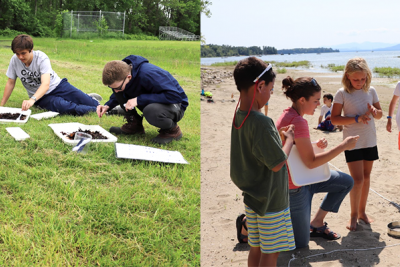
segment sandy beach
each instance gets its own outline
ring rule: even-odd
[[[331,229],[341,234],[342,238],[335,241],[330,241],[320,238],[312,238],[308,248],[281,253],[278,260],[278,266],[400,266],[400,243],[400,239],[387,235],[387,225],[391,222],[400,220],[400,166],[400,154],[397,143],[398,134],[395,121],[392,134],[386,131],[388,108],[397,80],[388,78],[372,78],[372,85],[377,91],[384,115],[381,119],[376,121],[378,141],[379,160],[375,161],[371,176],[371,188],[368,201],[367,214],[375,221],[370,225],[360,222],[357,231],[349,232],[346,227],[350,217],[350,200],[348,195],[337,214],[328,214],[326,221]],[[247,266],[248,244],[239,244],[236,238],[235,219],[241,213],[245,213],[241,192],[230,180],[230,137],[233,115],[239,96],[232,75],[233,67],[214,67],[202,66],[202,88],[213,93],[213,102],[201,101],[201,266]],[[299,70],[288,70],[287,74],[277,74],[274,92],[269,102],[269,117],[276,121],[283,109],[291,105],[291,101],[285,98],[281,90],[281,80],[288,75],[294,78],[305,76],[314,77],[322,87],[322,94],[329,93],[334,95],[341,86],[341,73],[318,73]],[[336,145],[342,141],[342,133],[338,131],[329,133],[313,129],[317,125],[320,109],[318,108],[313,116],[305,116],[309,123],[311,142],[325,136],[329,143],[328,148]],[[330,162],[330,168],[349,173],[343,153]],[[314,215],[325,194],[314,195],[312,210]]]

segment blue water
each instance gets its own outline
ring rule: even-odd
[[[373,52],[369,51],[370,52],[349,52],[327,53],[323,53],[319,54],[313,53],[302,54],[268,55],[258,56],[263,60],[267,62],[270,61],[282,62],[287,61],[289,62],[306,60],[311,63],[312,67],[307,70],[318,72],[330,72],[330,70],[326,68],[328,64],[345,65],[349,59],[356,57],[361,57],[366,60],[371,70],[375,67],[395,67],[400,68],[400,51],[377,51]],[[201,65],[210,65],[213,63],[222,62],[237,61],[247,57],[245,56],[239,56],[241,57],[209,58],[201,58]]]

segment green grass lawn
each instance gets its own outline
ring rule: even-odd
[[[158,134],[156,128],[144,122],[146,135],[140,137],[118,136],[118,142],[180,151],[189,164],[185,165],[119,159],[115,157],[114,144],[100,143],[91,143],[89,152],[85,155],[77,154],[55,134],[48,124],[53,123],[78,122],[89,125],[99,125],[107,130],[112,126],[123,125],[123,118],[119,116],[105,116],[100,120],[95,113],[79,117],[65,115],[39,121],[30,118],[26,124],[18,125],[11,123],[0,125],[0,266],[200,266],[200,103],[198,99],[200,88],[200,42],[138,41],[108,40],[59,40],[47,38],[34,38],[35,50],[41,50],[50,57],[53,68],[61,78],[67,77],[69,82],[86,93],[97,92],[104,98],[103,105],[112,93],[101,81],[102,68],[109,60],[119,60],[130,54],[140,55],[169,72],[177,79],[189,97],[189,106],[180,124],[183,134],[182,140],[164,146],[154,145],[149,141]],[[12,54],[10,38],[0,38],[0,88],[3,93],[7,78],[5,74]],[[29,98],[19,79],[6,107],[21,107],[22,101]],[[19,126],[31,136],[24,141],[15,141],[4,128]],[[33,106],[32,114],[43,112]]]

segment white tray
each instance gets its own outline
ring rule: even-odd
[[[293,145],[287,161],[289,169],[293,184],[297,186],[302,186],[321,182],[326,181],[330,178],[330,171],[328,163],[322,165],[312,169],[309,169],[303,162],[297,149],[296,145]],[[317,147],[315,143],[312,143],[315,155],[324,151],[323,149]]]
[[[0,107],[0,113],[23,113],[21,114],[28,116],[23,120],[19,120],[21,119],[16,120],[0,119],[0,123],[14,123],[23,124],[27,122],[31,113],[31,110],[23,111],[19,108],[4,107]]]
[[[78,131],[79,128],[83,130],[98,131],[103,135],[107,137],[109,139],[92,139],[92,141],[90,142],[97,143],[102,143],[117,142],[117,137],[116,137],[98,125],[86,125],[79,123],[59,123],[57,124],[49,124],[48,126],[52,128],[55,134],[62,139],[64,143],[75,146],[79,141],[80,140],[71,140],[67,138],[67,136],[62,134],[61,132],[63,132],[69,134]]]
[[[36,119],[36,120],[40,120],[44,118],[51,118],[56,116],[60,113],[57,112],[50,111],[46,112],[45,112],[31,115],[30,117]]]
[[[7,127],[6,129],[13,138],[17,141],[21,141],[31,137],[27,133],[19,127]]]

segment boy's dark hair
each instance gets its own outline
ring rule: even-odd
[[[238,62],[234,70],[233,74],[238,91],[247,91],[250,87],[254,85],[254,80],[267,68],[268,64],[261,60],[255,57],[248,57]],[[267,85],[275,79],[276,75],[271,68],[271,69],[264,73],[262,77],[259,78],[259,81],[264,81]]]
[[[13,39],[11,46],[11,50],[15,53],[18,51],[24,50],[26,49],[30,51],[28,52],[31,52],[33,48],[33,42],[32,38],[28,35],[24,34],[20,34]]]
[[[324,93],[323,98],[327,98],[329,100],[333,101],[333,97],[332,94],[328,93],[329,94],[325,94]]]
[[[314,78],[310,77],[301,77],[295,80],[294,80],[289,76],[282,80],[282,88],[286,97],[291,99],[293,103],[294,102],[295,102],[302,97],[303,97],[307,100],[315,93],[321,91],[321,88]]]

